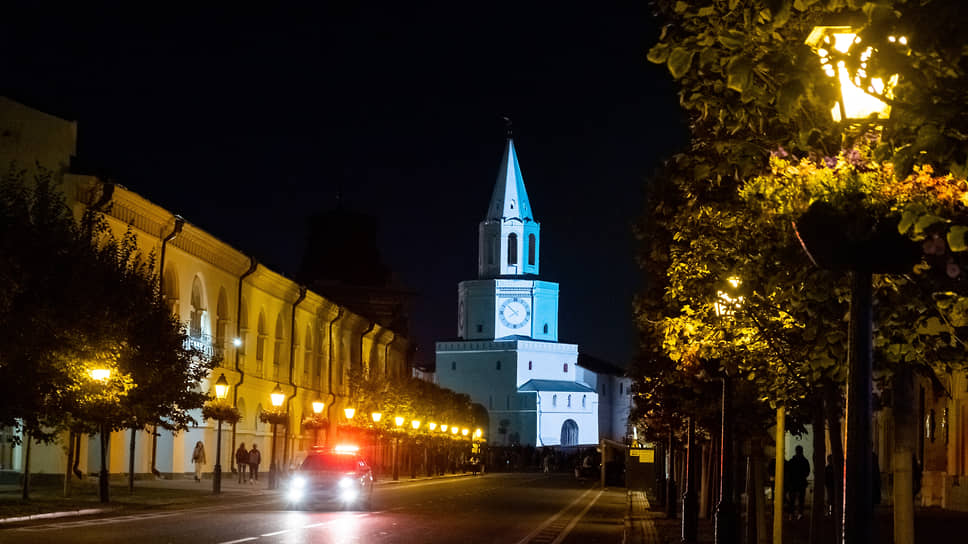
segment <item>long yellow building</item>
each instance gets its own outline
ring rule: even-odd
[[[257,444],[264,453],[262,469],[268,468],[272,429],[258,420],[260,412],[270,407],[270,394],[277,385],[285,392],[290,424],[279,431],[276,456],[284,467],[313,444],[315,431],[301,428],[304,417],[312,414],[312,401],[323,400],[330,427],[320,432],[320,442],[332,438],[337,424],[344,421],[343,408],[352,405],[347,382],[352,368],[367,368],[368,372],[392,376],[409,375],[409,339],[339,305],[258,263],[258,257],[244,254],[195,225],[122,186],[70,172],[70,159],[76,152],[77,124],[40,112],[0,96],[0,167],[8,168],[11,161],[30,170],[37,162],[60,176],[67,199],[78,217],[90,206],[102,211],[117,235],[132,227],[141,250],[157,255],[163,298],[180,321],[186,324],[192,345],[210,354],[221,354],[221,362],[202,386],[206,392],[222,374],[230,384],[229,396],[243,416],[237,426],[223,425],[221,464],[224,472],[234,465],[233,452],[238,443]],[[150,474],[153,469],[165,475],[182,475],[192,472],[191,453],[197,440],[205,443],[209,472],[215,464],[216,436],[215,421],[203,421],[198,412],[199,425],[177,435],[163,430],[155,437],[144,431],[135,439],[135,474]],[[63,474],[67,469],[63,445],[33,446],[30,458],[30,472]],[[117,432],[110,439],[109,471],[116,474],[128,471],[130,432]],[[23,448],[8,445],[9,428],[0,433],[0,471],[23,471]],[[90,474],[99,469],[97,436],[82,440],[79,469]]]

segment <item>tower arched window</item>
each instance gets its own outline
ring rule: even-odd
[[[586,395],[582,395],[582,400],[581,406],[584,410],[586,407]]]
[[[528,239],[528,264],[534,267],[536,258],[536,238],[534,234],[529,234]]]
[[[456,371],[456,367],[457,367],[456,361],[453,361],[451,367],[452,371]]]
[[[508,235],[507,244],[507,265],[517,265],[517,236],[514,232]]]
[[[497,361],[496,362],[496,370],[501,370],[501,361],[499,360]]]
[[[556,407],[557,405],[557,395],[553,395],[552,400],[552,407]]]
[[[563,366],[563,371],[564,373],[568,373],[568,363],[564,363]]]
[[[543,327],[543,331],[545,335],[546,334],[549,332],[549,327],[547,323],[545,323]]]
[[[529,371],[533,369],[533,361],[529,361],[528,365],[528,369]]]
[[[571,408],[571,395],[568,395],[567,398],[567,407]]]

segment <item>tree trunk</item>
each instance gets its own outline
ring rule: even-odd
[[[70,497],[72,492],[72,482],[71,475],[74,458],[74,447],[75,433],[73,430],[69,430],[68,434],[67,451],[67,463],[65,468],[65,472],[63,490],[63,497]]]
[[[776,430],[775,439],[776,443],[775,452],[775,468],[773,502],[773,544],[782,544],[784,481],[785,447],[785,407],[780,406],[776,412]]]
[[[893,496],[894,540],[895,544],[914,544],[914,509],[913,464],[914,454],[917,441],[918,420],[914,403],[914,381],[910,368],[902,367],[895,374],[894,384],[893,407],[895,431],[893,461]]]
[[[31,438],[29,430],[25,429],[23,434],[24,438],[25,451],[24,456],[24,467],[22,485],[22,498],[24,501],[29,500],[30,488],[30,465],[31,443]]]
[[[129,447],[129,463],[128,486],[130,494],[134,492],[135,455],[136,439],[138,429],[132,426]]]
[[[811,513],[810,544],[821,544],[823,540],[823,535],[825,508],[825,490],[824,469],[826,461],[825,436],[825,421],[822,394],[816,393],[813,399],[812,421],[813,425],[812,439],[813,443],[813,473],[814,477],[813,494]]]

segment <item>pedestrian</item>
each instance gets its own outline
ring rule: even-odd
[[[197,483],[201,481],[202,470],[206,462],[204,446],[202,441],[197,441],[192,456],[192,461],[194,464],[194,478]]]
[[[795,455],[788,461],[791,502],[791,506],[796,519],[802,519],[803,515],[805,500],[805,494],[807,486],[807,479],[810,473],[810,466],[808,461],[803,454],[803,447],[798,444],[795,449]]]
[[[239,474],[239,483],[241,484],[246,482],[246,469],[249,463],[249,454],[245,447],[245,443],[241,443],[235,454],[235,458]]]
[[[250,471],[249,482],[252,483],[258,480],[258,475],[259,465],[261,462],[261,453],[257,448],[257,444],[253,444],[251,449],[248,454],[248,462]]]

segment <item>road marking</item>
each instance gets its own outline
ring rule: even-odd
[[[268,537],[286,533],[291,531],[291,529],[285,529],[287,530],[283,530],[275,532],[263,534],[259,535],[262,537]]]
[[[250,537],[246,538],[218,543],[221,544],[236,544],[244,542],[252,541],[253,540],[257,540],[257,537]]]
[[[597,501],[603,493],[604,489],[598,491],[598,493],[585,507],[565,528],[551,544],[560,544],[568,534],[572,531],[579,521]]]
[[[518,544],[526,544],[546,528],[553,523],[566,511],[578,503],[594,489],[590,488],[571,503],[564,507],[557,513],[542,524],[517,543]]]

